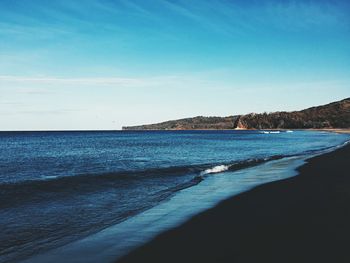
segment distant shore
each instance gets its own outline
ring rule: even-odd
[[[299,175],[295,177],[263,185],[224,201],[214,208],[196,216],[188,222],[177,228],[160,235],[151,242],[136,250],[118,262],[259,262],[350,262],[350,255],[347,248],[350,243],[350,179],[349,172],[350,144],[333,152],[309,159],[306,164],[298,169]],[[349,132],[348,130],[326,129],[332,132]]]
[[[328,129],[314,129],[312,130],[320,131],[324,131],[333,132],[337,133],[350,134],[350,128],[343,129],[335,128],[330,128]]]
[[[154,129],[149,129],[125,130],[121,130],[124,131],[128,132],[130,131],[135,132],[154,131],[218,131],[222,130],[223,131],[250,131],[261,131],[268,130],[275,131],[273,130],[285,131],[289,130],[294,131],[294,130],[305,131],[318,131],[333,132],[337,133],[350,134],[350,128],[333,128],[313,129],[249,129],[241,128],[238,128],[234,129],[170,129],[166,130]]]
[[[350,98],[346,98],[346,99],[319,106],[313,107],[298,111],[292,111],[288,112],[284,111],[280,111],[267,113],[252,113],[240,115],[233,115],[224,117],[212,116],[199,116],[174,120],[170,120],[157,123],[132,126],[123,126],[122,130],[208,130],[212,129],[216,130],[245,129],[259,129],[263,130],[276,129],[326,129],[335,127],[336,128],[350,128]]]

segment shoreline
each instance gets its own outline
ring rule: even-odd
[[[271,161],[255,166],[231,172],[221,173],[210,176],[197,185],[180,191],[168,200],[120,223],[109,227],[97,233],[48,251],[42,254],[35,255],[21,262],[31,263],[52,262],[72,262],[76,263],[99,262],[114,262],[136,248],[148,243],[155,237],[164,232],[180,226],[198,214],[213,208],[222,201],[265,183],[291,177],[297,175],[296,168],[300,166],[305,162],[306,156],[294,156]],[[261,182],[257,182],[257,176],[259,177]]]
[[[350,134],[350,128],[343,129],[335,128],[330,128],[328,129],[311,129],[309,130],[316,131],[320,131],[331,132],[343,134]]]
[[[132,252],[118,262],[122,263],[131,262],[297,262],[350,262],[350,255],[347,250],[350,239],[350,190],[349,161],[350,153],[350,144],[333,151],[308,159],[306,163],[297,169],[298,175],[290,178],[261,185],[226,200],[215,207],[195,216],[184,224],[160,235],[150,242]]]
[[[350,128],[335,128],[313,129],[287,129],[283,128],[279,129],[255,129],[237,128],[232,129],[139,129],[131,130],[133,129],[105,130],[0,130],[0,134],[3,133],[43,133],[50,132],[54,133],[75,132],[136,132],[159,131],[165,131],[163,132],[172,131],[261,131],[268,130],[275,131],[273,130],[288,131],[288,130],[295,131],[317,131],[332,132],[339,133],[350,134]]]
[[[253,129],[239,128],[235,128],[233,129],[137,129],[133,130],[131,129],[119,130],[117,131],[128,132],[144,132],[151,131],[149,132],[159,131],[163,132],[184,131],[315,131],[341,133],[346,134],[350,134],[350,128],[334,128],[314,129],[301,129],[303,128],[297,129],[299,128],[291,129],[282,128],[280,129]]]
[[[163,211],[159,213],[158,205],[132,218],[130,223],[128,219],[124,222],[108,227],[101,231],[78,240],[42,253],[34,255],[24,260],[24,262],[34,263],[39,262],[113,262],[136,248],[149,242],[160,234],[180,226],[193,217],[206,211],[210,210],[224,200],[240,194],[260,185],[297,175],[296,168],[300,166],[304,160],[324,153],[320,152],[315,154],[309,154],[301,156],[288,157],[278,160],[269,161],[260,165],[232,172],[228,172],[220,174],[216,174],[213,178],[217,178],[228,173],[228,176],[235,177],[241,173],[249,174],[249,170],[254,170],[253,174],[260,176],[268,166],[273,173],[278,174],[278,178],[260,183],[250,185],[242,190],[234,192],[230,191],[227,195],[213,201],[212,196],[216,194],[210,191],[210,185],[205,185],[204,187],[208,193],[204,198],[204,203],[212,202],[210,206],[207,204],[199,210],[191,202],[193,196],[189,195],[178,202],[176,210],[162,207]],[[279,163],[286,159],[297,159],[287,165],[284,165],[282,170],[279,166],[273,168],[273,163]],[[186,214],[183,210],[183,204],[189,206],[190,213]],[[184,191],[193,191],[196,187],[192,187]],[[155,210],[156,218],[152,214]],[[296,166],[295,162],[300,162]],[[230,173],[235,173],[235,175],[230,175]],[[286,176],[286,172],[291,174]],[[148,217],[151,213],[151,218]],[[167,205],[168,199],[165,203]]]

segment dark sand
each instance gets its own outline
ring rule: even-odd
[[[213,262],[312,262],[350,262],[350,144],[336,151],[311,159],[299,169],[300,175],[292,178],[266,184],[222,202],[218,206],[195,217],[181,226],[160,235],[151,242],[136,250],[118,262]]]

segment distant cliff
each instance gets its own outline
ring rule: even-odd
[[[123,127],[123,130],[179,130],[222,129],[233,129],[237,128],[244,129],[296,129],[319,128],[350,128],[350,97],[341,101],[335,102],[325,105],[314,107],[299,111],[287,112],[262,113],[260,114],[252,113],[244,115],[237,115],[226,117],[202,117],[202,116],[177,120],[163,122],[161,123],[137,126]]]
[[[175,120],[154,124],[127,127],[123,127],[123,130],[189,130],[219,129],[233,129],[235,126],[235,122],[239,116],[219,117],[206,117],[198,116],[198,117]]]

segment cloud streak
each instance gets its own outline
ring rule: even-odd
[[[210,81],[204,77],[206,73],[196,73],[198,74],[182,75],[171,75],[151,77],[137,78],[109,77],[91,77],[71,78],[49,77],[37,77],[15,76],[0,76],[0,87],[9,87],[21,85],[22,86],[28,86],[28,88],[23,87],[17,90],[22,93],[29,93],[36,94],[48,91],[46,90],[31,87],[38,85],[45,87],[54,86],[59,86],[63,87],[68,86],[74,86],[78,87],[85,86],[106,87],[125,88],[149,88],[162,87],[166,89],[175,87],[180,88],[186,84],[186,86],[193,83],[204,84]]]
[[[102,31],[127,34],[124,25],[135,19],[143,21],[136,26],[150,29],[150,25],[155,26],[158,31],[163,29],[162,34],[167,34],[166,30],[174,28],[178,20],[175,16],[181,17],[193,22],[192,26],[196,25],[213,32],[227,34],[239,34],[246,30],[257,30],[263,24],[269,24],[287,30],[303,30],[312,28],[316,26],[333,26],[349,24],[348,14],[349,8],[344,2],[312,1],[305,2],[297,1],[271,1],[255,2],[248,4],[239,1],[231,2],[221,0],[213,2],[207,1],[169,1],[165,0],[147,4],[142,1],[121,1],[117,3],[95,0],[82,5],[80,1],[64,2],[64,4],[54,3],[43,5],[38,1],[31,2],[31,8],[36,16],[28,16],[26,4],[22,3],[20,12],[2,11],[4,18],[0,20],[0,34],[22,34],[28,37],[35,32],[37,37],[52,37],[56,35],[83,34]],[[167,10],[170,18],[159,10]],[[12,18],[6,20],[6,16]]]
[[[90,84],[95,85],[100,84],[113,85],[117,84],[122,85],[132,86],[136,86],[145,83],[141,79],[129,78],[116,78],[112,77],[106,78],[69,78],[47,77],[36,77],[14,76],[0,76],[0,82],[24,83],[39,84],[43,83],[44,84]]]

